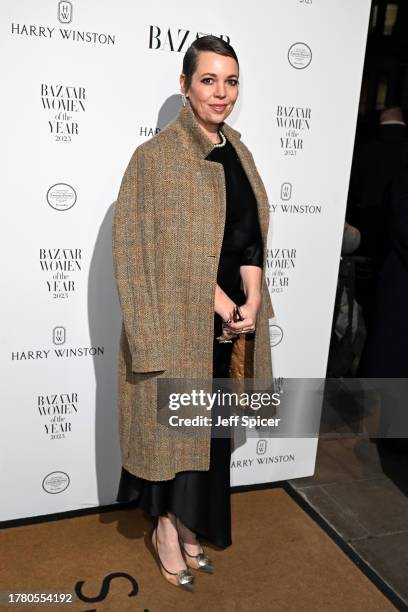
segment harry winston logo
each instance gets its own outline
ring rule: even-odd
[[[292,184],[288,182],[283,182],[281,188],[281,199],[285,201],[290,200],[292,193]]]
[[[287,214],[304,214],[317,215],[322,213],[322,205],[317,203],[291,202],[293,195],[293,184],[289,182],[282,182],[280,190],[280,202],[277,203],[269,202],[269,210],[274,213],[279,212]]]
[[[52,340],[55,345],[61,345],[65,343],[66,339],[66,328],[62,326],[57,326],[53,328],[52,335]]]
[[[257,442],[256,447],[256,451],[257,455],[261,455],[266,453],[267,447],[267,441],[264,439],[259,439]]]
[[[64,24],[72,23],[73,8],[72,3],[66,0],[61,0],[58,4],[58,11],[57,16],[59,21]]]
[[[11,34],[21,36],[29,36],[35,39],[45,38],[50,40],[54,38],[58,38],[65,41],[94,44],[109,45],[113,45],[117,42],[115,34],[95,31],[94,27],[89,31],[72,29],[65,26],[72,24],[73,18],[73,5],[71,1],[67,0],[60,0],[56,5],[56,17],[58,21],[63,27],[56,27],[39,23],[33,24],[27,23],[11,22]],[[54,6],[53,0],[51,5]]]

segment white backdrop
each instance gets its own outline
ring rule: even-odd
[[[210,33],[227,38],[234,47],[240,60],[240,97],[228,122],[239,131],[252,152],[268,192],[272,212],[269,238],[268,281],[277,318],[271,322],[271,343],[275,377],[323,377],[325,373],[370,4],[370,0],[264,0],[249,4],[242,0],[226,0],[221,4],[196,5],[186,0],[135,2],[131,0],[88,0],[84,2],[5,0],[1,3],[3,75],[2,118],[6,147],[2,146],[2,211],[1,238],[3,286],[1,305],[1,521],[111,503],[115,499],[120,469],[116,403],[118,348],[121,318],[111,262],[111,226],[113,207],[123,174],[134,148],[175,116],[181,104],[178,82],[184,52],[196,36]],[[274,481],[313,473],[317,440],[313,439],[250,440],[232,456],[232,484]]]

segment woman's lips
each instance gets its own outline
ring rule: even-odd
[[[226,104],[220,105],[216,105],[210,104],[210,107],[215,110],[220,111],[226,110],[225,109],[227,105]]]

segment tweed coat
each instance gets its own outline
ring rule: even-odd
[[[112,249],[115,278],[123,317],[119,351],[118,386],[118,417],[122,464],[129,472],[148,480],[171,480],[179,470],[208,470],[210,462],[210,427],[207,435],[177,436],[156,419],[157,378],[212,378],[215,286],[224,229],[226,205],[225,178],[222,164],[205,159],[214,146],[198,124],[191,106],[188,102],[179,112],[177,117],[156,135],[136,148],[124,173],[114,210],[112,233]],[[220,128],[235,148],[255,194],[266,261],[269,210],[266,190],[256,168],[253,156],[240,138],[241,134],[224,122]],[[253,356],[254,379],[272,380],[272,371],[268,320],[274,314],[268,287],[262,274],[261,303],[257,318]]]

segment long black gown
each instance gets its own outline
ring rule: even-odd
[[[116,502],[134,502],[149,515],[156,516],[171,512],[178,516],[182,522],[199,536],[224,549],[232,544],[231,535],[230,478],[231,438],[211,437],[210,466],[208,471],[183,471],[176,474],[175,478],[165,481],[151,481],[143,479],[130,473],[123,467]],[[226,188],[226,206],[225,227],[217,274],[217,283],[236,304],[241,305],[245,303],[245,296],[240,286],[240,265],[250,265],[263,266],[263,247],[255,196],[239,159],[231,143],[227,140],[224,146],[213,148],[206,159],[223,164]],[[214,311],[213,378],[227,378],[232,348],[232,343],[219,343],[215,338],[222,333],[222,318]]]

